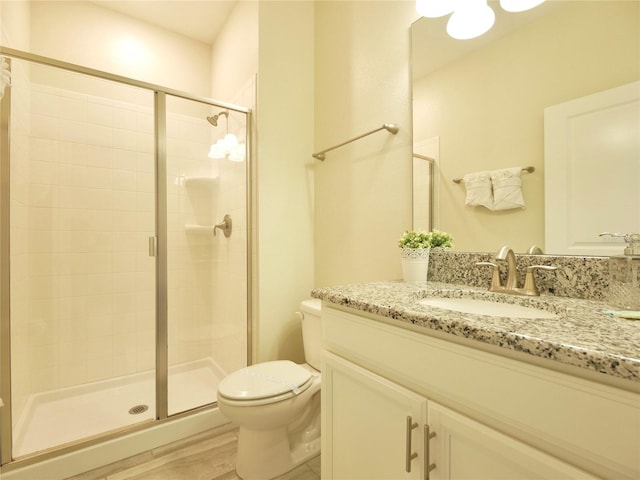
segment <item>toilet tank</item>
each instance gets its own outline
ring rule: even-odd
[[[321,367],[320,363],[321,357],[322,342],[321,319],[321,300],[317,299],[309,299],[301,302],[300,307],[301,311],[303,344],[306,362],[315,369],[319,371]]]

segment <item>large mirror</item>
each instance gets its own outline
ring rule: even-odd
[[[545,164],[544,111],[549,107],[639,80],[640,68],[640,1],[568,1],[548,0],[541,5],[527,12],[509,13],[502,10],[497,2],[489,2],[496,14],[495,24],[487,34],[472,40],[454,40],[446,34],[447,17],[433,19],[421,18],[412,25],[413,114],[414,154],[433,159],[433,210],[431,226],[454,235],[455,251],[495,251],[502,245],[508,245],[518,252],[526,252],[532,244],[545,249]],[[496,210],[466,205],[466,185],[453,181],[471,173],[502,169],[507,167],[533,167],[521,174],[524,208]],[[603,185],[603,190],[592,193],[613,205],[619,200],[615,185]],[[629,165],[628,174],[635,178],[636,192],[640,190],[640,163],[637,158]],[[638,217],[639,207],[621,203],[618,208]],[[603,158],[600,168],[607,169],[607,158]],[[640,217],[630,223],[640,226]]]

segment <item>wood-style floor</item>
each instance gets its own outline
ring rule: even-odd
[[[164,446],[94,470],[72,477],[66,480],[240,480],[235,471],[237,440],[237,429],[232,426],[223,426],[172,444]],[[316,457],[305,464],[278,478],[278,480],[320,480],[320,457]]]

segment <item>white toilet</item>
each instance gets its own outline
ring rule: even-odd
[[[311,299],[301,302],[302,331],[306,364],[299,365],[287,360],[265,362],[243,368],[225,377],[219,384],[217,394],[218,405],[222,413],[239,426],[239,433],[236,472],[244,480],[268,480],[285,473],[320,453],[320,363],[321,351],[320,300]]]

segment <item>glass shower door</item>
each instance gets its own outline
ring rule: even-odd
[[[10,176],[11,386],[12,438],[14,458],[86,438],[155,418],[155,259],[149,256],[148,237],[155,235],[153,92],[142,89],[14,59],[12,63]]]
[[[218,382],[228,373],[247,364],[247,209],[246,114],[182,98],[167,95],[167,237],[168,357],[168,415],[215,403]]]

